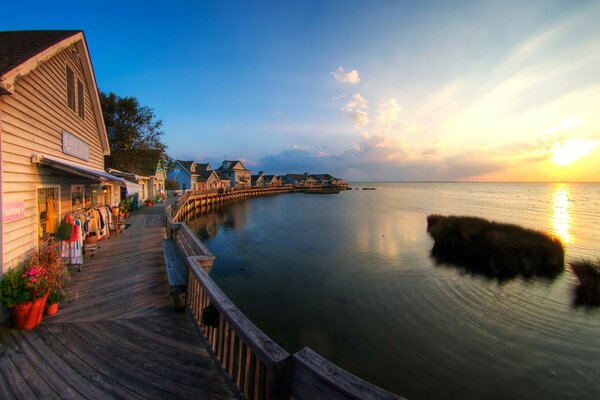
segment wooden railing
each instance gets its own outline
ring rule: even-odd
[[[206,339],[221,365],[246,399],[252,400],[265,399],[292,399],[296,400],[337,399],[361,400],[366,399],[400,400],[400,397],[375,386],[355,376],[333,364],[308,348],[303,349],[293,355],[289,354],[251,322],[231,301],[208,275],[205,268],[208,260],[212,263],[214,257],[210,252],[184,223],[174,221],[171,207],[166,208],[166,228],[168,237],[176,240],[179,249],[185,256],[188,272],[186,300],[187,307],[199,329]]]
[[[188,257],[188,272],[187,305],[201,331],[208,341],[214,353],[233,381],[247,399],[281,399],[286,397],[287,365],[289,354],[253,324],[227,297],[204,271],[195,257]]]
[[[266,196],[283,193],[288,193],[294,190],[290,184],[286,186],[268,187],[234,188],[204,190],[191,190],[182,195],[177,201],[174,207],[169,208],[174,221],[178,222],[185,219],[187,214],[199,207],[211,204],[220,204],[232,201],[260,196]]]

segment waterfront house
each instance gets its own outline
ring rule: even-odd
[[[259,171],[259,173],[255,175],[251,175],[251,186],[254,187],[261,187],[265,186],[264,183],[264,175],[263,171]]]
[[[215,170],[199,170],[195,176],[195,190],[210,190],[219,189],[225,187],[229,187],[229,180],[225,177],[220,177]]]
[[[229,188],[231,187],[231,183],[229,178],[225,175],[220,172],[221,171],[215,170],[215,172],[220,181],[220,187],[223,188]]]
[[[104,156],[111,154],[103,118],[91,59],[83,31],[22,31],[0,32],[0,81],[1,195],[0,199],[3,215],[0,235],[2,242],[1,271],[14,267],[30,252],[52,240],[61,221],[68,213],[78,218],[90,208],[117,204],[120,200],[120,186],[124,184],[123,180],[104,171]]]
[[[307,173],[301,174],[295,174],[286,174],[284,177],[284,181],[286,184],[290,184],[297,188],[313,187],[317,186],[317,180],[311,175]]]
[[[268,175],[264,174],[263,177],[263,186],[268,187],[273,187],[280,186],[278,177],[274,175]]]
[[[231,187],[238,187],[246,188],[251,186],[251,171],[247,169],[240,160],[224,160],[221,166],[217,170],[229,179]]]
[[[183,191],[196,189],[197,178],[200,171],[208,171],[212,169],[209,163],[198,163],[194,161],[176,160],[168,168],[166,176],[169,180],[176,182],[179,189]]]

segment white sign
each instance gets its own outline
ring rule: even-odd
[[[62,133],[62,140],[63,152],[73,156],[87,161],[89,158],[89,145],[83,141],[67,131],[63,130]]]

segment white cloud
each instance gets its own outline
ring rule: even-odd
[[[358,93],[355,93],[352,97],[341,110],[351,116],[354,122],[354,126],[359,129],[365,126],[369,123],[370,119],[366,111],[368,108],[368,101],[364,98]]]
[[[397,103],[396,99],[392,98],[385,102],[379,104],[376,118],[378,127],[386,129],[390,129],[396,120],[398,120],[399,114],[401,110],[400,106]]]
[[[347,72],[340,65],[336,70],[330,73],[335,79],[343,83],[348,83],[352,85],[356,85],[360,82],[360,78],[357,70],[355,69],[351,71]]]

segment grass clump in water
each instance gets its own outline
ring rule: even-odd
[[[577,288],[577,303],[581,303],[591,305],[600,305],[600,259],[595,261],[583,259],[581,260],[573,261],[569,263],[572,270],[579,280],[579,285]]]
[[[564,248],[559,239],[542,232],[524,228],[516,225],[499,223],[480,218],[465,216],[444,216],[435,214],[427,216],[428,226],[428,232],[435,242],[432,251],[432,255],[441,261],[461,265],[471,270],[502,279],[510,278],[520,275],[527,277],[538,275],[553,277],[562,272],[564,268]]]

